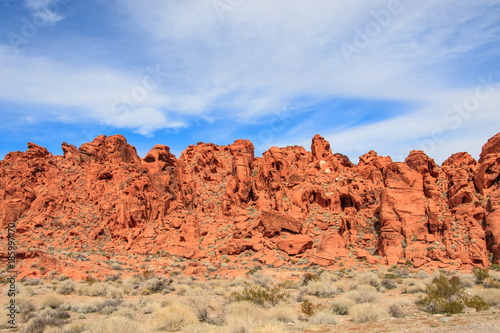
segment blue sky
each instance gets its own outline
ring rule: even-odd
[[[0,0],[0,159],[10,151],[25,150],[28,140],[46,147],[54,154],[62,154],[60,144],[64,141],[78,146],[101,134],[124,134],[142,157],[157,143],[167,144],[177,157],[187,146],[201,141],[224,145],[240,138],[253,140],[257,156],[272,146],[301,145],[309,149],[312,137],[318,132],[330,141],[333,151],[345,154],[356,164],[359,156],[372,149],[402,161],[412,149],[422,149],[439,163],[455,152],[466,151],[476,158],[487,139],[500,131],[500,1],[426,0],[416,2],[407,0],[370,1],[228,0],[149,0]]]

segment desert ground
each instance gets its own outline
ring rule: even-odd
[[[75,281],[64,274],[49,273],[49,279],[25,278],[16,282],[16,326],[9,325],[6,307],[9,301],[7,284],[2,288],[1,301],[3,305],[0,326],[6,332],[42,332],[46,333],[119,332],[245,332],[500,332],[500,272],[496,266],[468,271],[435,270],[429,272],[404,265],[373,266],[363,261],[349,268],[332,271],[316,265],[284,265],[276,267],[242,259],[242,266],[216,267],[211,263],[175,258],[172,265],[163,272],[155,268],[155,258],[146,256],[135,260],[142,261],[143,270],[130,269],[124,261],[109,259],[107,263],[114,268],[115,273],[102,280],[91,278]],[[434,289],[439,277],[444,281],[457,281],[456,288],[452,290]],[[203,274],[195,275],[185,273],[193,264],[208,267]],[[422,305],[422,301],[434,291],[442,292],[433,302]],[[457,300],[459,309],[443,305]],[[475,302],[460,301],[466,298]]]

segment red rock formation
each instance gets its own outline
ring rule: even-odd
[[[277,265],[284,261],[296,262],[300,259],[310,259],[309,263],[338,266],[356,258],[371,263],[397,264],[412,261],[415,267],[437,266],[454,268],[486,265],[500,262],[500,134],[487,141],[478,163],[467,153],[454,154],[440,166],[421,151],[412,151],[403,163],[397,163],[372,151],[360,157],[358,165],[352,164],[346,156],[332,152],[328,141],[318,135],[313,138],[310,153],[303,147],[272,148],[255,158],[252,142],[240,139],[228,146],[200,143],[188,147],[177,160],[166,145],[156,145],[142,160],[122,135],[100,136],[78,148],[63,142],[63,156],[53,156],[44,148],[29,142],[27,152],[10,152],[0,164],[0,241],[7,236],[6,225],[16,224],[19,253],[23,253],[20,271],[21,275],[44,276],[52,269],[85,278],[88,267],[81,266],[72,258],[73,269],[55,254],[60,251],[136,254],[168,254],[219,262],[223,256],[248,255],[262,263]],[[31,267],[35,264],[47,267],[46,273]],[[192,272],[204,272],[203,267],[192,266]],[[107,274],[102,266],[92,274]]]

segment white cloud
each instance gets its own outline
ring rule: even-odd
[[[58,13],[59,5],[61,1],[55,0],[25,0],[24,5],[33,12],[33,18],[37,17],[36,19],[43,23],[43,25],[52,25],[65,18]],[[67,1],[63,1],[63,3]]]
[[[117,0],[117,5],[128,11],[127,25],[123,23],[124,32],[141,29],[140,33],[150,38],[149,48],[140,50],[163,65],[168,76],[156,89],[147,91],[147,98],[119,113],[111,105],[143,82],[136,75],[100,64],[73,64],[65,60],[13,55],[0,47],[0,69],[8,79],[0,83],[0,99],[21,102],[29,95],[30,102],[89,111],[87,116],[106,124],[135,129],[140,133],[149,134],[161,128],[188,126],[193,117],[214,121],[219,118],[232,119],[241,123],[257,123],[279,110],[298,104],[306,108],[316,102],[333,99],[382,100],[402,102],[410,107],[407,113],[391,119],[323,135],[333,136],[332,144],[347,147],[351,155],[372,148],[391,146],[399,152],[431,134],[440,121],[442,112],[457,99],[467,96],[477,83],[476,76],[489,74],[490,69],[480,64],[474,64],[471,55],[484,53],[493,60],[491,43],[498,43],[500,28],[498,18],[500,1],[465,2],[456,0],[430,1],[400,1],[400,9],[385,17],[387,24],[381,22],[390,10],[390,0],[379,0],[361,3],[351,1],[253,0],[231,1]],[[492,106],[481,105],[482,114],[463,122],[461,128],[470,130],[470,137],[480,134],[499,103]],[[25,5],[33,11],[52,10],[55,0],[27,0]],[[434,150],[441,160],[453,143],[447,142]],[[357,51],[346,59],[342,44],[354,46]],[[214,4],[229,3],[229,9],[221,13]],[[360,37],[360,31],[373,37]],[[456,62],[462,62],[462,68],[456,68]],[[291,133],[300,133],[299,125]],[[366,45],[356,42],[365,38]],[[80,110],[73,117],[82,117]]]

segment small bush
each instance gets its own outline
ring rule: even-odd
[[[339,299],[334,301],[331,306],[331,311],[334,313],[338,315],[348,315],[351,307],[355,305],[356,304],[353,300],[346,298],[341,298]]]
[[[155,317],[156,326],[159,330],[172,331],[177,331],[183,329],[185,326],[198,323],[198,318],[189,307],[178,303],[172,303],[165,307],[158,310],[155,314],[156,318]]]
[[[76,286],[73,280],[65,279],[57,286],[56,292],[60,294],[67,295],[68,295],[74,292],[76,287]]]
[[[492,306],[500,306],[500,289],[484,289],[477,292],[477,296],[481,297],[487,303]]]
[[[93,333],[112,333],[116,332],[125,333],[145,333],[150,332],[144,324],[145,323],[140,323],[125,317],[119,316],[115,316],[103,319],[99,319],[90,324],[86,331]]]
[[[239,302],[231,303],[228,307],[225,312],[225,319],[226,327],[228,332],[252,332],[253,327],[260,325],[266,321],[266,317],[265,313],[263,309],[259,308],[254,304],[250,302],[245,301]]]
[[[59,296],[54,294],[48,294],[43,297],[40,303],[40,307],[42,308],[46,308],[49,307],[55,309],[57,308],[64,303],[63,299]]]
[[[38,317],[31,318],[23,328],[21,332],[26,333],[43,333],[48,326],[60,326],[63,324],[58,320],[57,319],[50,317],[42,317],[36,316]]]
[[[314,274],[307,272],[303,274],[301,278],[301,284],[302,286],[306,286],[310,281],[318,281],[320,280],[318,276]]]
[[[465,288],[462,286],[458,277],[454,276],[448,279],[445,275],[441,274],[439,278],[435,278],[432,284],[427,287],[425,297],[420,297],[417,303],[423,310],[434,314],[441,313],[445,313],[454,314],[462,312],[465,306],[475,308],[478,312],[483,310],[489,305],[478,296],[472,297],[465,294]]]
[[[309,318],[309,323],[313,324],[314,325],[337,325],[338,323],[337,319],[336,319],[335,315],[327,311],[320,311],[315,314]]]
[[[397,288],[398,284],[397,283],[394,279],[384,279],[381,281],[381,285],[385,288],[390,290],[393,289]]]
[[[269,288],[256,285],[247,284],[241,292],[232,292],[229,298],[233,301],[247,301],[252,302],[260,306],[273,306],[277,304],[281,301],[285,301],[289,298],[289,294],[280,287],[278,286],[271,287]]]
[[[388,311],[391,317],[397,318],[401,318],[404,316],[403,305],[405,304],[399,303],[393,303],[395,304],[391,304],[388,308]]]
[[[323,308],[320,304],[315,304],[310,301],[306,299],[301,304],[301,312],[307,316],[309,317],[314,315],[317,312]]]
[[[472,271],[478,283],[483,283],[486,278],[489,278],[489,273],[488,269],[481,268],[479,267],[475,267]]]
[[[281,287],[285,289],[298,289],[299,287],[299,283],[295,282],[297,281],[289,280],[285,280],[278,284]]]
[[[379,299],[378,298],[379,296],[375,287],[368,285],[359,285],[356,290],[352,290],[345,294],[345,297],[352,299],[354,301],[359,304],[359,303],[363,303],[374,302]]]
[[[289,307],[274,307],[269,310],[269,318],[276,320],[280,322],[289,323],[294,323],[298,320],[296,311],[293,308]]]
[[[377,287],[381,284],[378,277],[375,273],[371,272],[366,272],[364,273],[358,274],[356,277],[356,282],[359,284],[365,284]]]
[[[381,309],[379,305],[368,303],[362,303],[364,304],[359,304],[352,307],[350,311],[350,315],[355,323],[363,323],[377,320],[381,318],[383,314]]]
[[[338,288],[333,285],[334,284],[328,283],[328,284],[321,281],[311,281],[304,287],[304,291],[309,295],[312,295],[320,297],[331,297],[339,293],[339,292]]]
[[[268,287],[271,283],[271,278],[268,276],[261,273],[262,272],[258,272],[251,275],[250,274],[250,279],[252,283],[256,284],[263,287]]]

